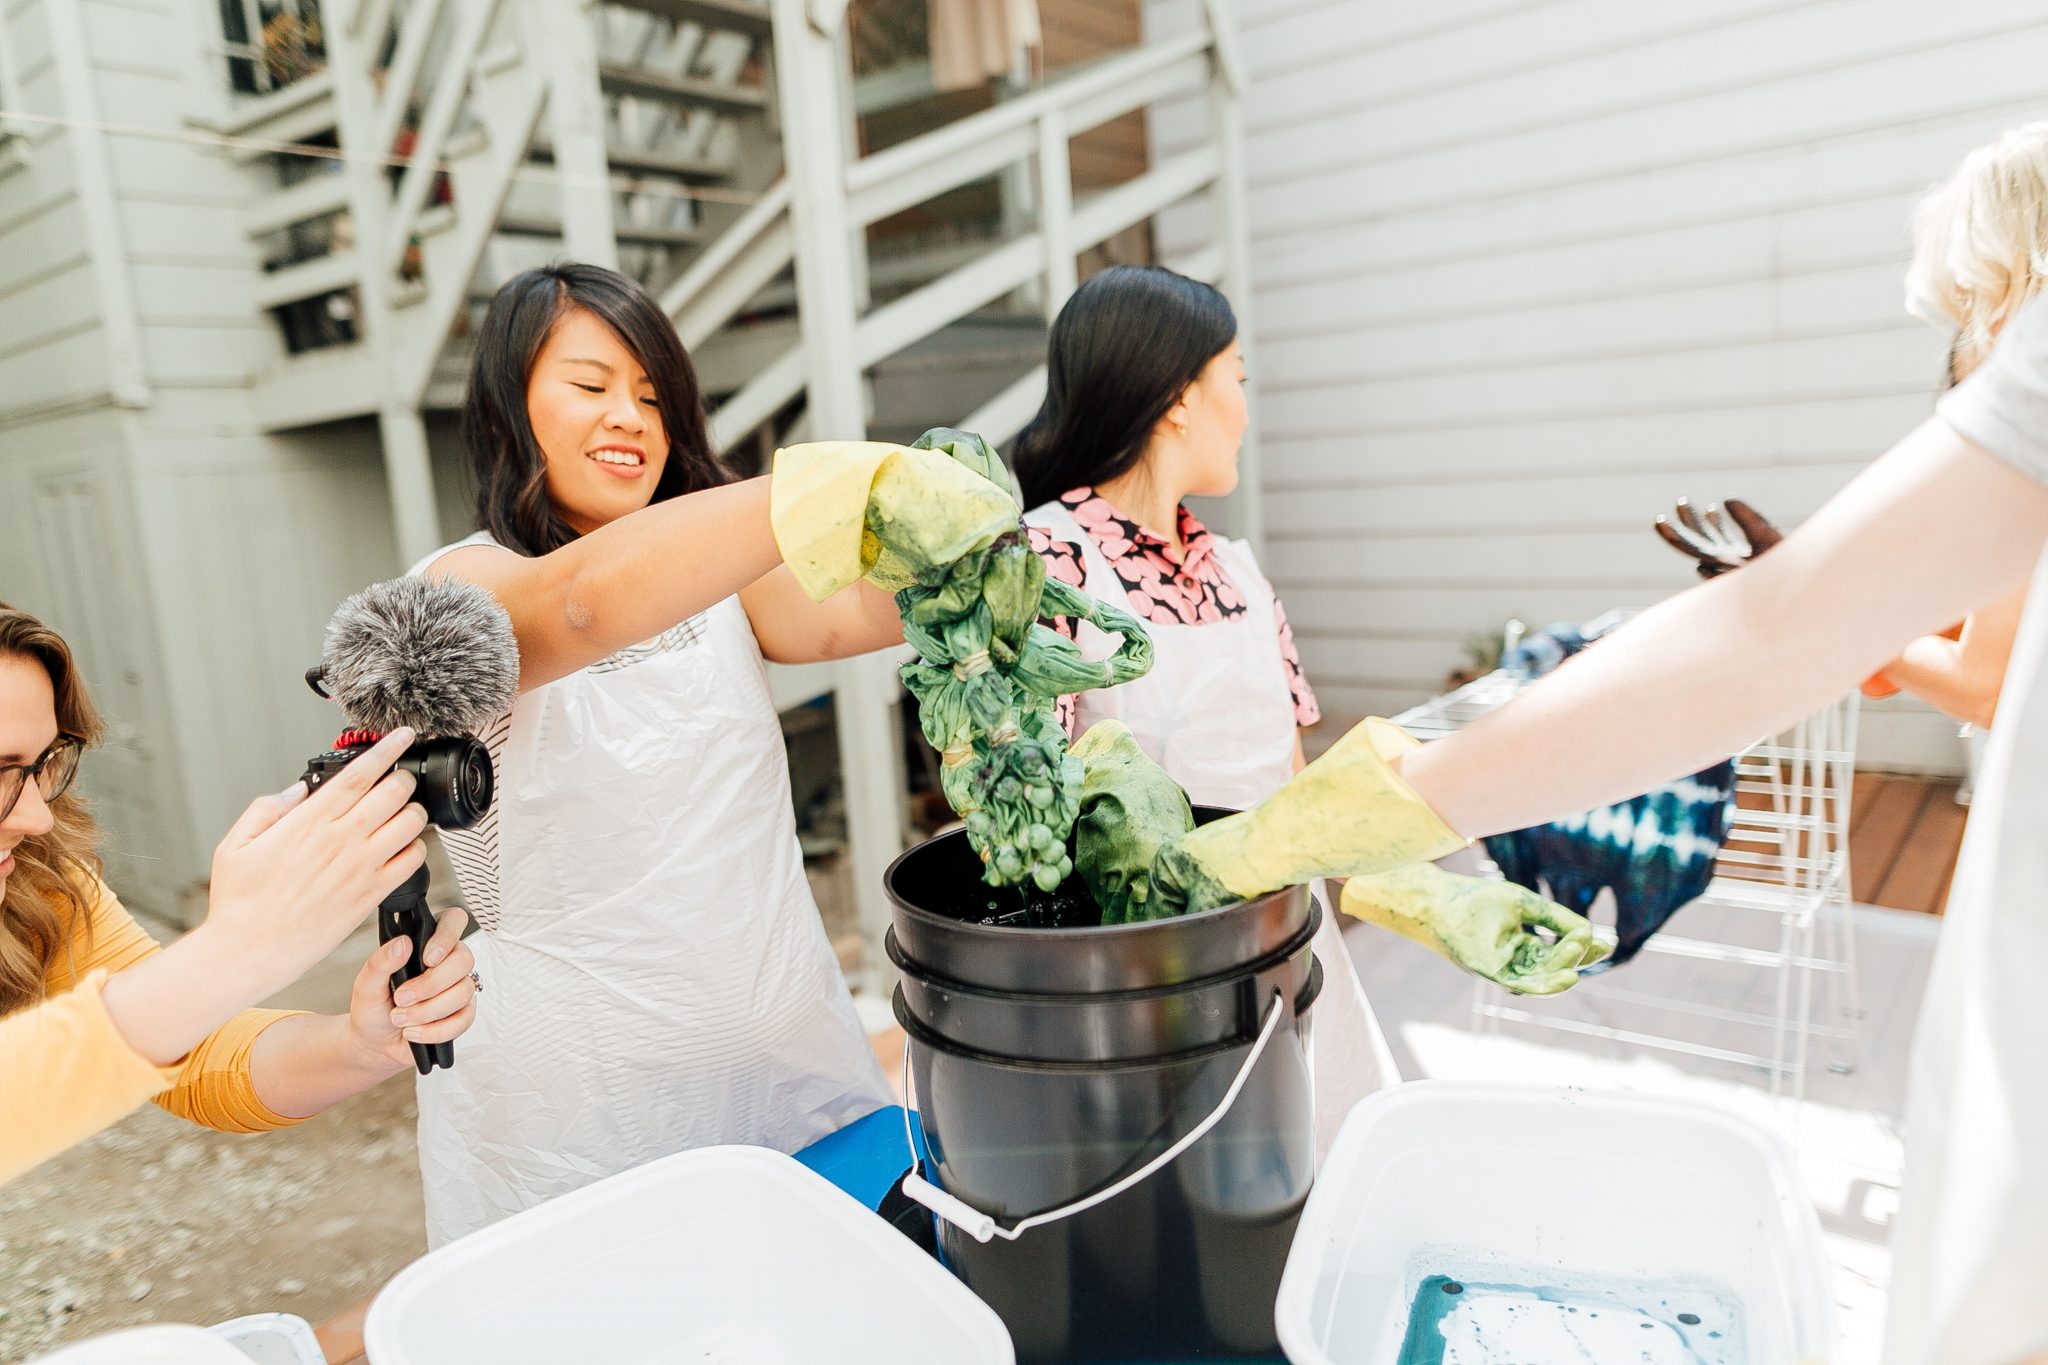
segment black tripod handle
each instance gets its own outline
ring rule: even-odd
[[[380,903],[378,916],[380,943],[387,943],[399,937],[408,938],[412,947],[407,960],[389,979],[394,994],[402,985],[427,972],[423,954],[438,922],[426,903],[430,875],[424,865]],[[413,1042],[409,1044],[419,1074],[425,1076],[437,1067],[452,1067],[454,1063],[454,1046],[451,1040],[437,1043]]]

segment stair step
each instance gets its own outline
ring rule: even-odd
[[[615,144],[607,147],[607,161],[612,171],[632,175],[656,175],[675,178],[690,183],[722,183],[730,179],[736,168],[729,160],[672,154],[631,148]],[[537,161],[553,162],[553,148],[542,142],[533,148],[533,156]]]
[[[442,160],[450,162],[463,160],[487,149],[489,145],[489,134],[487,129],[480,125],[472,125],[451,133],[444,144]]]
[[[265,125],[331,99],[333,91],[333,73],[324,69],[268,94],[239,98],[230,114],[215,125],[218,132],[238,137],[257,136],[272,137]]]
[[[762,87],[732,84],[701,77],[668,75],[643,68],[601,63],[599,70],[600,87],[608,93],[679,102],[730,113],[758,112],[767,106],[767,93]]]
[[[756,0],[615,0],[624,8],[636,10],[679,22],[693,22],[707,29],[737,31],[763,37],[772,35],[773,23],[769,6]]]
[[[265,156],[287,154],[279,152],[278,146],[306,142],[337,129],[339,118],[329,90],[319,98],[279,114],[258,126],[237,132],[229,146],[229,156],[238,163],[250,164]],[[322,148],[322,153],[331,155],[331,148]]]
[[[691,351],[701,390],[707,394],[728,394],[743,388],[746,382],[801,342],[800,326],[795,318],[782,318],[725,328]]]
[[[498,74],[515,66],[524,58],[522,48],[515,42],[507,42],[480,54],[474,64],[474,69],[479,75],[488,76]]]
[[[324,174],[311,177],[289,188],[267,196],[242,213],[244,232],[253,239],[306,220],[342,210],[347,206],[347,184],[342,174]]]
[[[267,273],[254,290],[254,299],[258,309],[268,309],[310,298],[314,298],[357,283],[359,279],[357,256],[352,250],[314,258]]]
[[[638,225],[615,222],[614,235],[618,242],[639,245],[674,246],[698,245],[707,239],[704,229],[698,226],[682,227]],[[563,228],[559,219],[522,216],[502,216],[495,225],[498,232],[517,236],[562,237]]]
[[[454,207],[448,204],[436,204],[423,209],[415,221],[414,232],[416,236],[423,239],[437,235],[448,230],[456,225],[457,217]]]
[[[375,412],[386,377],[375,353],[360,343],[332,347],[286,358],[262,372],[250,394],[260,430],[281,431]]]

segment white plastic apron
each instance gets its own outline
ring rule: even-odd
[[[455,1067],[419,1079],[419,1144],[430,1246],[438,1244],[652,1158],[707,1144],[742,1143],[793,1151],[892,1101],[818,917],[796,839],[785,748],[757,642],[736,596],[650,641],[520,698],[495,751],[497,886],[471,884],[487,866],[466,850],[465,900],[496,907],[496,924],[471,936],[484,989],[474,1027],[457,1042]]]
[[[2048,841],[2041,836],[2048,827],[2048,556],[2037,567],[2011,658],[1913,1044],[1901,1208],[1889,1238],[1894,1258],[1884,1365],[2012,1365],[2048,1352],[2048,1019]]]
[[[1215,537],[1214,548],[1219,563],[1248,605],[1237,619],[1194,625],[1145,623],[1154,644],[1154,665],[1145,677],[1114,688],[1084,692],[1077,698],[1079,730],[1107,718],[1129,725],[1139,745],[1200,804],[1249,809],[1291,778],[1297,726],[1279,635],[1275,596],[1244,542]],[[1318,1162],[1326,1154],[1345,1116],[1361,1098],[1399,1079],[1390,1051],[1367,1002],[1342,937],[1339,912],[1320,881],[1313,887],[1326,912],[1312,947],[1324,970],[1323,990],[1311,1013]],[[1057,501],[1028,512],[1025,522],[1080,547],[1085,574],[1084,590],[1101,601],[1128,606],[1128,594],[1087,530]],[[1089,658],[1104,658],[1116,645],[1113,637],[1080,622],[1079,641]]]

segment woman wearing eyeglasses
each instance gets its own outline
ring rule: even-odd
[[[415,779],[390,769],[413,736],[395,732],[308,800],[302,785],[253,803],[215,851],[206,922],[161,950],[121,906],[100,878],[94,822],[70,786],[83,753],[100,738],[102,723],[63,639],[31,615],[0,604],[0,1182],[10,1179],[153,1099],[168,1111],[217,1130],[248,1133],[287,1127],[375,1084],[410,1064],[408,1042],[454,1039],[474,1018],[472,957],[459,940],[461,914],[445,914],[425,959],[434,966],[394,1003],[387,983],[406,951],[402,941],[380,947],[361,968],[346,1015],[327,1016],[247,1008],[283,988],[334,949],[422,860],[423,811],[409,802]]]

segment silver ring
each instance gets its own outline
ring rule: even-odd
[[[483,989],[483,984],[478,972],[472,971],[469,975],[475,993],[480,994]]]

